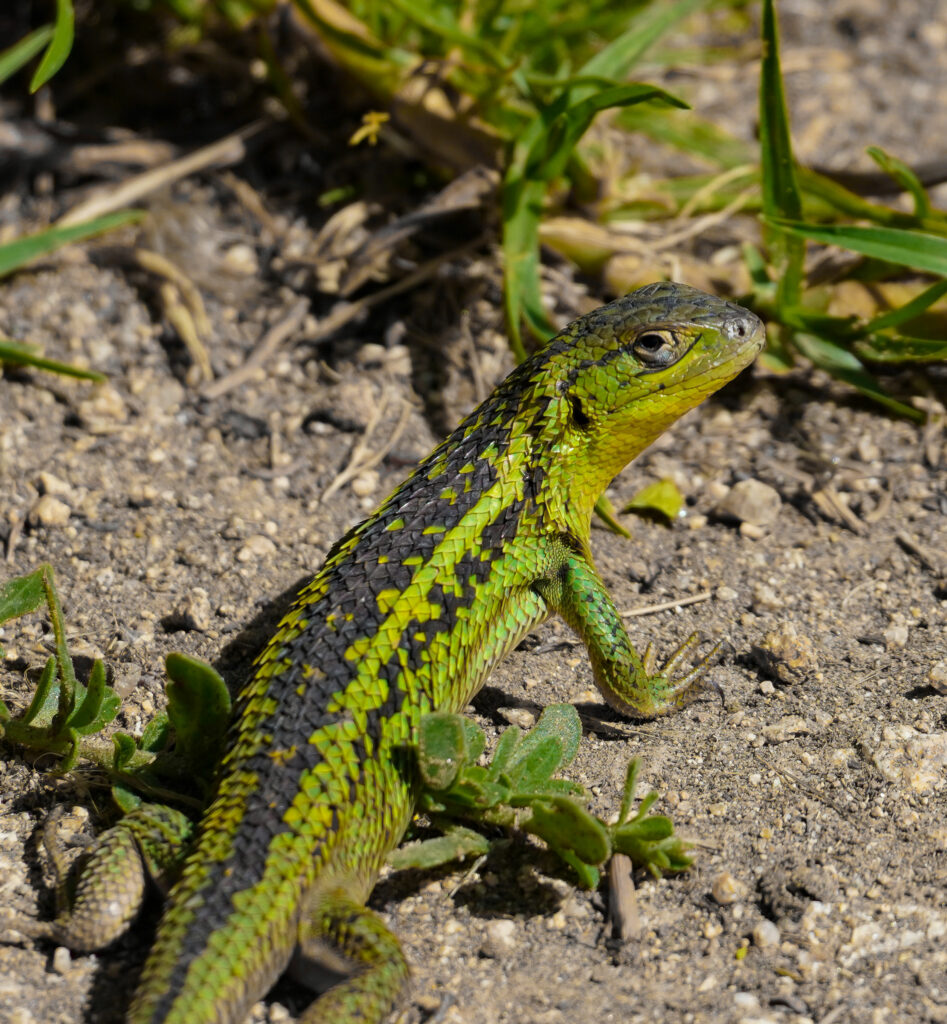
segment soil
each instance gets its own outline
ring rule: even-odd
[[[586,653],[563,624],[551,621],[501,665],[469,710],[493,739],[507,723],[529,724],[547,702],[576,702],[587,730],[570,776],[588,787],[596,814],[615,815],[629,757],[643,758],[642,793],[652,787],[697,855],[692,870],[659,880],[636,877],[640,934],[622,943],[609,937],[603,895],[582,891],[539,845],[519,835],[486,862],[455,871],[389,873],[370,901],[402,939],[414,976],[398,1020],[474,1024],[575,1022],[947,1022],[947,450],[942,419],[924,428],[893,417],[806,366],[778,377],[758,365],[671,429],[611,487],[618,508],[647,483],[670,476],[686,495],[686,515],[672,526],[634,519],[632,542],[596,527],[594,557],[622,610],[680,601],[681,605],[628,620],[636,643],[654,639],[665,655],[693,630],[726,643],[712,676],[720,690],[670,718],[636,726],[611,714],[596,694]],[[46,259],[0,283],[1,333],[109,374],[105,386],[7,367],[0,378],[0,583],[48,562],[54,565],[75,652],[104,658],[124,699],[119,726],[138,729],[163,701],[162,656],[176,649],[210,660],[235,684],[294,587],[319,566],[332,542],[370,510],[513,363],[502,332],[499,258],[474,218],[434,231],[382,270],[393,278],[440,250],[448,253],[421,286],[364,310],[328,335],[319,326],[338,307],[331,275],[352,253],[328,249],[318,194],[353,183],[369,200],[342,238],[359,240],[437,188],[392,148],[345,150],[362,108],[322,101],[319,140],[303,145],[286,130],[235,168],[188,177],[149,201],[150,224]],[[782,3],[787,86],[801,160],[870,171],[863,148],[876,143],[912,162],[944,156],[947,18],[938,2]],[[123,1018],[158,916],[153,904],[124,939],[97,956],[72,955],[43,943],[0,945],[0,1023],[110,1024]],[[36,838],[52,805],[75,806],[68,842],[91,833],[108,813],[106,795],[82,774],[64,780],[9,750],[0,763],[0,904],[43,917],[53,913],[50,873]],[[133,244],[164,253],[198,285],[212,323],[211,364],[218,379],[240,367],[268,329],[311,299],[292,336],[245,382],[209,398],[151,277],[129,261]],[[703,113],[749,139],[755,120],[753,26],[721,18],[706,27],[709,43],[744,43],[741,59],[665,77]],[[0,205],[3,239],[70,207],[87,183],[38,163],[24,168]],[[29,698],[23,672],[50,652],[48,626],[38,614],[0,629],[2,698],[17,709]],[[609,296],[550,255],[546,283],[560,323]],[[117,107],[128,78],[166,75],[186,97],[211,90],[211,61],[171,72],[144,61],[106,83]],[[138,111],[129,127],[181,143],[210,132],[196,104],[174,124],[167,111]],[[898,396],[944,410],[947,376],[938,368],[888,378]],[[253,1021],[290,1021],[306,1007],[306,991],[284,981],[253,1012]],[[747,226],[716,225],[702,255],[740,239]],[[385,454],[330,491],[341,470],[363,452]],[[0,108],[13,124],[22,98]]]

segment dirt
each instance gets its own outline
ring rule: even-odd
[[[414,975],[399,1021],[552,1024],[562,1021],[762,1022],[947,1022],[947,700],[937,683],[947,675],[947,444],[942,430],[893,418],[805,366],[779,377],[757,366],[674,427],[612,485],[618,507],[646,483],[670,476],[686,495],[686,515],[672,527],[634,519],[631,543],[598,527],[592,535],[596,560],[621,609],[682,603],[629,621],[635,641],[654,639],[665,654],[693,630],[726,643],[712,676],[721,691],[664,720],[634,726],[610,714],[596,693],[586,652],[562,623],[550,622],[499,667],[469,710],[493,738],[509,721],[527,725],[547,702],[577,702],[587,730],[571,776],[589,788],[596,813],[616,814],[628,758],[643,758],[643,781],[695,848],[695,867],[674,878],[636,877],[640,934],[621,944],[608,935],[603,895],[581,891],[539,846],[520,836],[485,863],[450,872],[388,874],[370,901],[401,937]],[[394,214],[383,202],[390,181],[417,174],[388,151],[309,150],[286,133],[233,170],[263,197],[265,218],[221,171],[184,180],[150,203],[152,226],[59,254],[0,283],[1,333],[40,344],[46,354],[107,372],[104,387],[6,367],[0,381],[1,583],[48,561],[54,566],[75,651],[104,658],[124,699],[120,727],[139,729],[163,699],[162,656],[177,649],[214,661],[230,682],[238,680],[292,587],[316,569],[335,538],[364,516],[512,364],[502,332],[498,253],[476,240],[480,225],[461,222],[469,250],[450,254],[424,284],[320,335],[337,298],[314,292],[312,261],[327,216],[314,195],[349,179],[376,197],[370,227]],[[946,20],[938,4],[802,3],[782,4],[787,81],[801,157],[833,166],[870,168],[861,151],[875,142],[912,161],[943,156]],[[45,943],[0,945],[0,1023],[107,1024],[123,1018],[158,915],[152,905],[127,938],[97,956],[69,956]],[[0,767],[0,903],[30,914],[52,914],[51,878],[36,837],[52,805],[78,807],[68,838],[90,832],[107,811],[105,793],[5,750]],[[265,332],[308,296],[313,304],[293,336],[245,383],[209,399],[177,334],[168,327],[153,278],[128,264],[132,243],[163,251],[199,285],[213,328],[210,358],[217,378],[239,368]],[[747,41],[744,63],[703,67],[668,82],[710,117],[726,112],[736,133],[752,135],[755,80],[751,28],[723,23],[713,39]],[[29,695],[23,672],[50,651],[48,626],[38,614],[0,629],[3,700],[19,708]],[[4,238],[76,200],[57,191],[60,171],[33,167],[0,202]],[[608,296],[551,257],[547,284],[561,322]],[[946,403],[944,368],[889,379],[900,398]],[[307,1005],[304,991],[284,981],[254,1011],[252,1020],[289,1021]],[[337,142],[357,125],[357,112],[323,103],[326,129]],[[388,453],[330,492],[354,451]],[[408,256],[457,245],[436,234]],[[208,87],[198,68],[188,88]]]

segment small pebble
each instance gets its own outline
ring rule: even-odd
[[[128,417],[128,409],[122,396],[110,383],[104,383],[96,386],[91,396],[78,403],[77,412],[80,419],[86,425],[93,424],[98,421],[113,421],[117,423],[126,421]]]
[[[50,472],[44,471],[39,474],[38,480],[41,493],[58,497],[68,497],[71,492],[71,488],[68,483]]]
[[[727,517],[755,527],[763,527],[771,525],[777,518],[782,502],[780,495],[774,488],[755,479],[747,479],[739,482],[732,487],[722,501],[717,505],[716,512],[719,516]]]
[[[712,883],[712,896],[717,903],[722,906],[730,905],[744,898],[747,892],[747,886],[727,871],[723,871],[715,877]]]
[[[772,921],[766,920],[761,920],[754,928],[752,934],[753,943],[760,948],[766,948],[776,946],[780,941],[780,932],[778,928]]]
[[[801,717],[794,715],[788,715],[771,724],[764,725],[761,730],[767,741],[771,743],[780,743],[785,742],[799,735],[807,735],[813,732],[811,724]]]
[[[212,610],[207,590],[195,586],[175,607],[167,618],[162,624],[167,628],[203,632],[210,628]]]
[[[783,621],[773,630],[767,633],[760,645],[752,648],[752,656],[763,669],[778,680],[790,684],[804,682],[818,672],[819,666],[813,642],[791,621]]]
[[[515,938],[516,926],[514,921],[507,919],[492,920],[487,926],[486,936],[481,945],[480,950],[481,955],[493,959],[501,959],[515,948]]]
[[[237,553],[236,557],[237,561],[245,563],[259,558],[272,556],[277,550],[274,542],[264,534],[257,534],[249,536]]]
[[[537,716],[532,712],[527,709],[507,707],[502,707],[498,709],[498,714],[507,722],[511,725],[514,725],[526,730],[533,728],[537,721]]]
[[[72,967],[71,953],[66,947],[60,946],[55,949],[52,960],[52,968],[54,972],[64,976],[69,973]]]
[[[256,275],[259,270],[259,264],[255,250],[251,246],[244,243],[237,243],[228,248],[223,257],[222,264],[225,271],[236,276],[250,277]]]
[[[942,695],[947,695],[947,661],[940,661],[932,666],[928,674],[928,681],[931,687],[938,693]]]
[[[753,610],[759,614],[768,611],[775,611],[781,608],[784,602],[780,594],[772,587],[767,584],[759,583],[753,587]]]
[[[908,641],[909,635],[909,629],[906,624],[891,624],[884,632],[883,635],[886,645],[886,650],[891,651],[891,650],[905,647]]]
[[[71,513],[69,505],[49,494],[43,494],[32,507],[28,513],[27,520],[31,526],[62,526],[68,523]]]
[[[351,488],[354,494],[359,497],[369,497],[376,493],[379,485],[379,475],[377,471],[373,469],[363,471],[351,481]]]

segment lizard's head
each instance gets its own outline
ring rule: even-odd
[[[531,359],[536,371],[529,374],[536,396],[542,396],[544,435],[553,440],[550,465],[557,465],[572,494],[592,503],[612,477],[662,433],[666,427],[734,377],[752,361],[766,340],[762,321],[744,308],[684,285],[664,282],[647,286],[575,320]]]

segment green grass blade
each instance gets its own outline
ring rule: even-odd
[[[0,85],[24,66],[46,46],[53,37],[54,29],[52,25],[45,25],[36,29],[5,50],[0,55]]]
[[[53,34],[45,54],[30,83],[30,92],[34,93],[51,79],[64,63],[72,48],[74,36],[74,12],[71,0],[57,0],[57,10]]]
[[[919,338],[900,335],[875,335],[858,341],[855,346],[860,358],[876,363],[897,364],[904,362],[926,362],[947,360],[947,340],[931,338]]]
[[[865,368],[855,355],[831,340],[800,331],[795,336],[795,343],[801,352],[817,366],[825,370],[838,379],[846,382],[871,399],[884,405],[896,413],[917,421],[923,420],[923,413],[891,397]]]
[[[871,146],[865,150],[884,172],[890,175],[899,185],[904,190],[912,195],[915,207],[915,216],[919,218],[926,217],[931,211],[930,200],[924,187],[917,176],[909,166],[893,155],[889,154],[879,147]]]
[[[792,219],[770,217],[768,223],[795,237],[843,247],[880,260],[947,277],[947,238],[918,231],[872,226],[830,225],[816,225]]]
[[[913,299],[902,306],[875,317],[864,326],[863,330],[865,334],[871,334],[885,329],[899,326],[920,316],[932,305],[947,293],[947,280],[941,280],[931,285]]]
[[[780,66],[778,24],[773,0],[763,0],[761,30],[763,51],[759,89],[760,97],[760,125],[763,211],[768,218],[781,217],[796,220],[801,218],[802,202],[796,178],[787,110]],[[767,239],[780,270],[777,302],[781,305],[795,305],[798,301],[801,286],[805,246],[796,238],[782,238],[771,232]]]
[[[122,226],[140,221],[145,214],[141,210],[126,210],[108,214],[79,224],[63,227],[51,227],[0,246],[0,278],[9,275],[34,259],[67,244],[109,231]]]
[[[586,62],[580,72],[586,75],[595,75],[616,79],[623,77],[655,42],[677,22],[706,4],[709,0],[680,0],[672,5],[652,4],[632,19],[627,30]]]
[[[103,382],[108,378],[100,372],[86,369],[70,364],[48,359],[37,354],[31,346],[5,339],[0,339],[0,364],[7,363],[23,366],[28,366],[65,376],[99,382]]]

